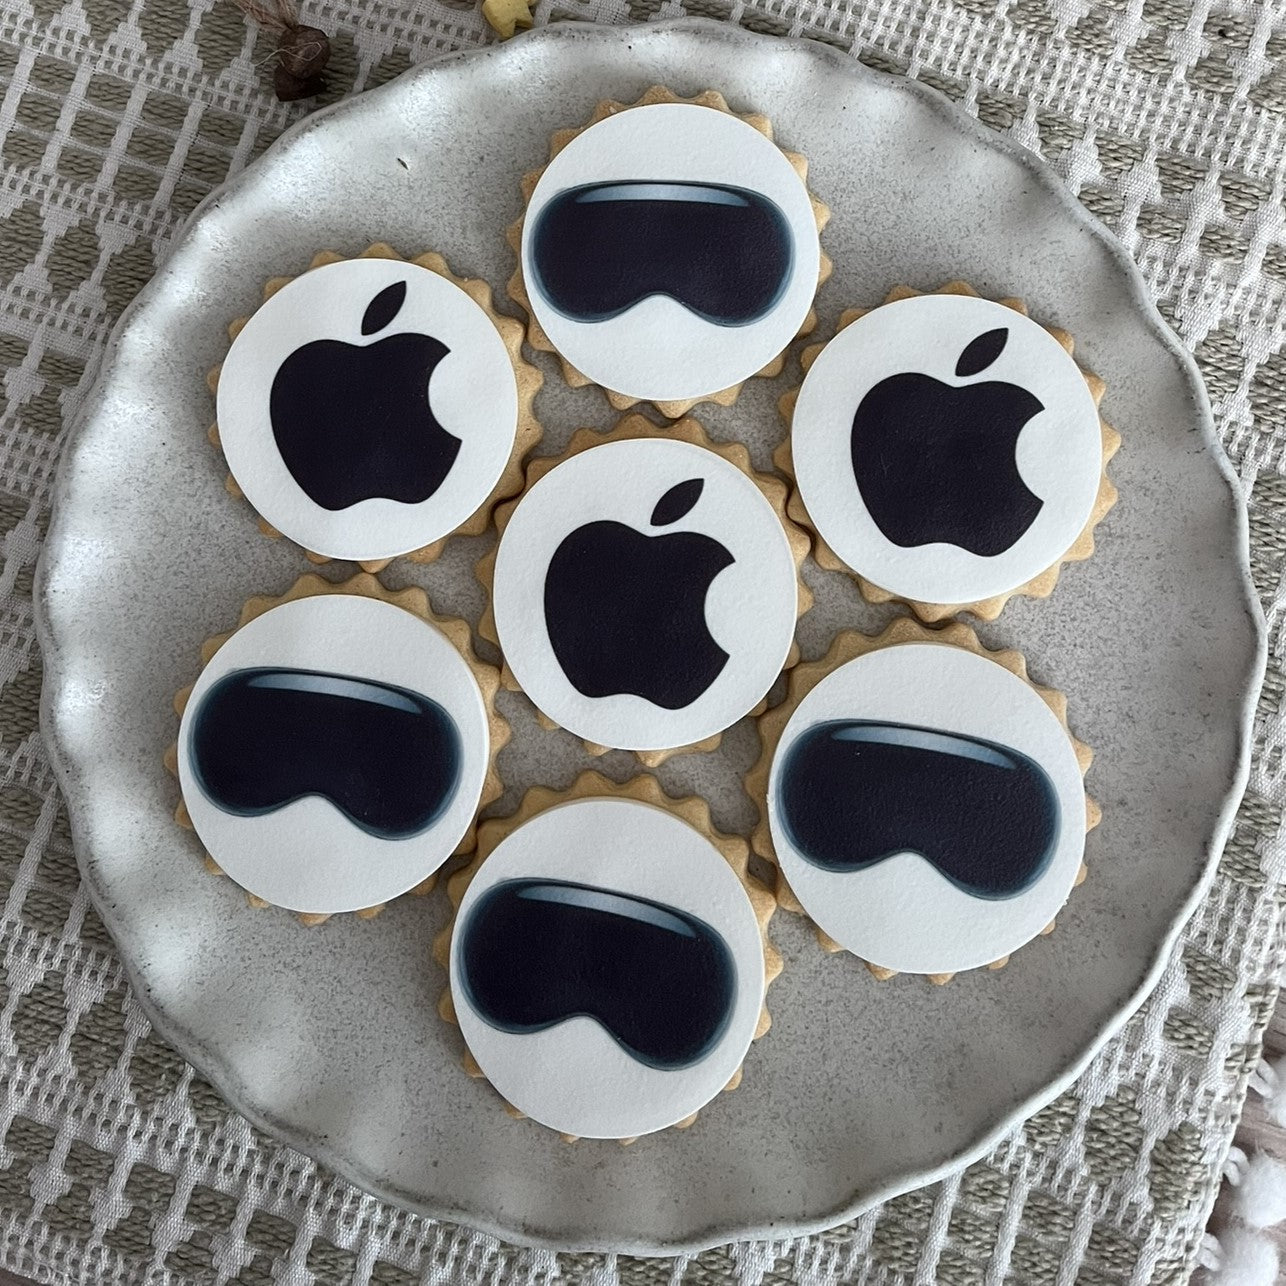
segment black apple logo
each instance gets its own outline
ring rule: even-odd
[[[632,693],[668,710],[684,708],[700,698],[721,672],[729,656],[712,638],[705,619],[705,596],[715,577],[735,561],[728,549],[711,537],[694,531],[651,535],[615,521],[601,519],[576,528],[562,540],[547,568],[544,591],[546,630],[559,664],[574,687],[588,698]],[[668,526],[689,512],[702,494],[704,480],[696,477],[673,486],[657,502],[650,519],[653,527]]]
[[[906,372],[883,379],[866,394],[853,417],[851,456],[855,480],[867,510],[885,537],[901,548],[938,542],[951,543],[983,558],[998,555],[1012,547],[1030,527],[1045,502],[1028,489],[1016,467],[1016,443],[1025,424],[1045,407],[1025,388],[996,380],[953,387],[926,374]],[[960,379],[979,374],[1000,356],[1009,335],[1005,327],[979,334],[963,351],[954,371]]]
[[[439,489],[455,461],[462,442],[439,424],[428,403],[429,376],[450,350],[434,336],[404,332],[362,346],[328,339],[309,342],[289,355],[277,371],[270,394],[270,417],[278,452],[296,482],[316,505],[335,512],[376,496],[408,504],[423,503]],[[367,307],[360,328],[364,337],[378,333],[392,322],[405,301],[407,285],[401,280],[378,292]]]

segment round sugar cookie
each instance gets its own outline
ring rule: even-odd
[[[1063,559],[1086,556],[1093,544],[1085,536],[1116,497],[1103,472],[1117,438],[1098,418],[1101,384],[1081,370],[1069,352],[1070,340],[1034,322],[1017,308],[962,291],[901,297],[857,316],[813,356],[790,413],[789,458],[781,460],[794,474],[801,509],[824,543],[824,553],[856,573],[872,598],[902,598],[926,619],[937,620],[965,606],[990,619],[1013,592],[1048,593]]]
[[[772,363],[811,321],[812,303],[824,265],[818,241],[819,215],[793,159],[773,143],[765,121],[744,121],[712,96],[709,102],[654,101],[608,112],[557,148],[530,195],[520,235],[522,293],[540,333],[532,338],[557,352],[581,379],[600,384],[624,404],[648,399],[679,415],[696,400],[726,394]]]
[[[876,639],[842,634],[826,659],[795,670],[787,700],[760,720],[765,753],[747,783],[763,809],[755,844],[779,866],[782,903],[804,910],[833,944],[857,955],[880,973],[905,972],[941,977],[1002,961],[1051,925],[1081,874],[1086,831],[1098,810],[1087,804],[1082,777],[1089,753],[1070,736],[1060,714],[1062,699],[1031,686],[1017,653],[987,654],[965,626],[950,627],[942,639],[904,620]]]
[[[626,1139],[689,1121],[693,1114],[736,1081],[751,1041],[767,1027],[763,1004],[767,980],[781,965],[763,936],[772,900],[745,876],[745,845],[725,839],[720,847],[668,808],[631,798],[600,778],[607,793],[582,795],[537,812],[501,838],[472,869],[451,881],[453,896],[467,879],[451,932],[449,964],[453,1012],[477,1067],[511,1106],[567,1136]]]
[[[424,883],[472,834],[478,806],[499,792],[492,758],[508,734],[490,706],[499,681],[495,671],[459,650],[468,644],[467,625],[446,619],[432,624],[422,590],[402,591],[402,605],[387,600],[373,578],[362,575],[339,587],[306,576],[284,600],[262,611],[253,600],[242,626],[219,644],[193,687],[184,695],[175,764],[183,795],[183,819],[193,827],[214,864],[257,900],[316,918],[375,907]]]
[[[802,597],[796,570],[807,541],[774,507],[772,487],[704,444],[698,426],[686,421],[676,434],[645,436],[634,422],[594,446],[591,434],[574,440],[567,456],[531,484],[519,502],[496,513],[502,532],[491,577],[494,631],[513,679],[549,719],[595,746],[659,753],[711,739],[756,707],[784,666],[793,660],[794,628]]]
[[[329,260],[272,290],[259,309],[240,326],[217,377],[217,437],[235,485],[275,533],[284,534],[315,556],[356,560],[371,569],[401,554],[433,549],[445,537],[488,516],[494,493],[513,494],[518,459],[539,432],[529,408],[540,375],[519,357],[520,326],[491,313],[487,287],[454,278],[436,255],[410,262],[371,252],[358,258]]]

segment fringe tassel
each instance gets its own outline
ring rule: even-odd
[[[1266,1231],[1286,1222],[1286,1163],[1260,1151],[1249,1155],[1237,1146],[1231,1147],[1223,1168],[1224,1178],[1233,1190],[1231,1203],[1232,1223],[1219,1237],[1207,1234],[1200,1245],[1199,1262],[1212,1286],[1275,1286],[1281,1266],[1278,1247]],[[1286,1127],[1286,1058],[1273,1065],[1262,1059],[1249,1080],[1249,1088],[1264,1099],[1268,1115],[1277,1124]]]

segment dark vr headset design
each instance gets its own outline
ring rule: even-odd
[[[593,1018],[632,1058],[654,1069],[677,1070],[696,1064],[718,1044],[731,1018],[736,992],[736,968],[729,946],[711,926],[688,912],[636,896],[577,883],[536,879],[515,879],[498,884],[482,896],[456,931],[462,935],[457,958],[464,990],[478,1015],[491,1026],[517,1035],[543,1031],[579,1015]]]
[[[746,326],[769,314],[787,288],[794,256],[791,229],[781,209],[765,195],[738,187],[700,183],[634,180],[583,185],[561,192],[539,211],[531,235],[531,262],[536,286],[555,310],[578,322],[610,321],[649,296],[666,295],[714,326]]]
[[[299,669],[249,668],[226,674],[203,697],[190,732],[190,762],[201,790],[221,810],[247,817],[262,816],[312,794],[326,799],[359,828],[381,839],[403,839],[425,831],[446,811],[458,788],[461,772],[461,740],[453,719],[440,705],[420,693],[368,679]]]
[[[1053,855],[1059,834],[1060,810],[1054,786],[1041,766],[1016,750],[974,737],[893,723],[854,720],[821,722],[807,729],[788,749],[776,786],[779,815],[791,844],[807,862],[836,873],[864,870],[900,852],[916,852],[965,893],[984,899],[1004,899],[1025,891],[1043,874]]]

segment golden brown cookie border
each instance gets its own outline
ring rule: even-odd
[[[484,821],[478,826],[477,847],[469,862],[451,875],[446,883],[452,916],[433,941],[432,957],[449,976],[437,1008],[441,1019],[459,1028],[449,982],[450,948],[458,911],[470,882],[500,843],[531,819],[561,804],[592,798],[628,799],[658,807],[685,822],[714,845],[740,880],[759,922],[764,950],[765,998],[752,1041],[757,1041],[772,1027],[766,992],[783,969],[783,958],[768,935],[769,924],[779,900],[748,871],[751,846],[743,837],[726,834],[714,826],[707,801],[698,796],[670,797],[652,775],[640,774],[619,784],[592,769],[583,771],[565,791],[537,785],[527,789],[512,816]],[[465,1070],[472,1077],[485,1080],[486,1076],[466,1046],[461,1059]],[[740,1085],[744,1068],[739,1068],[721,1092],[731,1092]],[[686,1129],[698,1119],[700,1109],[669,1128]],[[505,1111],[516,1119],[525,1119],[525,1114],[501,1098]],[[566,1142],[576,1142],[577,1136],[560,1134]],[[634,1137],[618,1140],[627,1145],[636,1141]]]
[[[752,850],[775,868],[777,902],[784,911],[807,916],[807,911],[789,887],[777,858],[768,819],[767,798],[769,775],[785,726],[804,698],[821,681],[847,662],[880,649],[907,643],[925,643],[960,648],[998,664],[1028,685],[1047,705],[1067,731],[1083,778],[1094,758],[1091,748],[1072,734],[1067,720],[1067,696],[1058,690],[1038,685],[1029,677],[1025,655],[1015,649],[987,649],[970,626],[958,621],[932,630],[909,616],[898,616],[879,634],[871,635],[848,629],[836,635],[823,658],[798,664],[789,674],[787,694],[783,701],[758,719],[761,750],[759,759],[745,775],[744,786],[759,814],[751,835]],[[1101,807],[1086,795],[1086,830],[1092,830],[1101,820]],[[833,953],[846,950],[814,923],[815,934],[824,950]],[[884,981],[896,975],[897,971],[862,961],[877,979]],[[950,982],[954,973],[924,974],[934,984]],[[1083,859],[1073,887],[1081,885],[1089,871]],[[1006,956],[984,967],[993,970],[1004,967],[1012,956]],[[1036,936],[1044,936],[1055,930],[1055,920]]]
[[[347,256],[325,249],[314,255],[304,272],[340,262],[373,258],[409,263],[436,273],[462,290],[489,316],[510,358],[516,380],[518,413],[513,449],[504,470],[492,492],[472,514],[452,532],[427,545],[397,556],[419,563],[435,562],[453,535],[478,536],[488,529],[495,504],[516,494],[521,489],[525,457],[542,438],[543,430],[534,413],[534,397],[543,384],[544,374],[522,356],[523,324],[496,311],[493,290],[485,280],[456,276],[440,253],[426,252],[408,260],[387,243],[375,242],[356,255]],[[274,276],[263,285],[263,303],[271,297],[301,274]],[[373,573],[384,570],[395,558],[354,560],[363,571]],[[253,313],[235,319],[226,327],[230,345],[249,321]],[[207,372],[206,385],[216,399],[222,361]],[[287,538],[260,515],[256,514],[260,531],[271,539]],[[235,498],[246,499],[230,471],[225,478],[225,487]],[[304,549],[305,556],[315,564],[342,561]],[[217,420],[208,429],[209,441],[222,453]]]
[[[512,736],[510,725],[498,711],[495,698],[500,686],[498,670],[475,656],[469,624],[462,619],[436,614],[424,589],[414,586],[395,591],[385,588],[372,573],[360,572],[341,582],[332,582],[315,573],[304,573],[282,596],[256,595],[244,601],[236,628],[208,637],[200,648],[202,670],[229,639],[256,618],[285,603],[320,595],[341,594],[370,598],[399,607],[438,629],[456,648],[472,672],[482,695],[489,728],[489,751],[487,771],[472,823],[451,855],[467,853],[476,845],[479,812],[504,792],[496,757]],[[178,740],[167,746],[163,757],[166,770],[178,781]],[[182,829],[196,833],[180,788],[180,799],[173,815]],[[181,687],[173,699],[173,708],[180,721],[196,682]],[[318,925],[332,918],[332,914],[296,912],[295,917],[306,926]],[[419,896],[429,893],[437,883],[437,870],[407,893]],[[364,920],[380,914],[387,902],[350,913]],[[217,876],[225,874],[208,852],[203,852],[206,869]],[[274,905],[244,889],[249,906],[263,908]]]
[[[577,429],[560,455],[535,457],[528,462],[521,494],[498,505],[492,514],[498,540],[475,566],[475,573],[485,592],[485,604],[477,632],[502,651],[494,616],[494,572],[500,544],[509,519],[533,486],[562,462],[595,447],[613,442],[657,438],[679,440],[709,450],[735,466],[755,484],[782,524],[796,566],[797,620],[813,605],[813,594],[802,578],[802,567],[811,545],[809,534],[786,514],[789,489],[778,477],[755,470],[748,449],[738,441],[720,442],[712,439],[698,420],[689,416],[661,428],[637,411],[624,417],[609,430]],[[711,751],[719,746],[723,736],[722,731],[694,743],[659,750],[631,751],[646,767],[655,767],[675,754]],[[501,662],[501,684],[508,690],[523,691],[507,662]],[[546,730],[555,730],[562,726],[536,707],[537,719]],[[799,660],[798,642],[793,640],[783,670],[790,670]],[[597,757],[614,748],[581,739],[587,751]],[[767,706],[766,696],[747,713],[756,718]]]
[[[985,621],[994,621],[1012,596],[1047,598],[1053,591],[1064,563],[1087,560],[1095,550],[1094,530],[1117,501],[1118,491],[1108,475],[1108,465],[1120,447],[1121,435],[1099,415],[1102,450],[1102,472],[1100,484],[1088,521],[1077,539],[1053,564],[1024,583],[1004,593],[973,602],[944,604],[915,600],[883,589],[843,562],[828,545],[809,516],[797,483],[793,464],[790,431],[801,384],[783,394],[778,405],[789,432],[774,453],[774,463],[793,482],[787,512],[813,534],[815,559],[824,569],[848,573],[856,580],[863,595],[871,603],[903,602],[923,621],[934,624],[966,611]],[[927,295],[962,295],[985,298],[967,282],[955,280],[927,292],[904,286],[895,286],[877,306],[845,310],[839,318],[836,335],[858,319],[892,302]],[[1077,364],[1097,408],[1101,405],[1106,387],[1104,380]],[[1060,327],[1040,324],[1075,361],[1073,335]],[[807,346],[800,355],[804,377],[826,345],[819,343]],[[1020,298],[1004,297],[994,301],[1030,318],[1026,304]]]
[[[508,283],[508,295],[528,314],[527,339],[533,349],[553,354],[559,361],[566,384],[576,388],[597,384],[562,357],[536,318],[524,280],[521,255],[522,234],[531,195],[549,163],[575,138],[605,118],[639,107],[660,104],[681,104],[702,106],[734,116],[753,127],[771,142],[775,142],[771,122],[765,114],[733,112],[721,92],[709,90],[684,98],[664,86],[654,84],[636,102],[624,103],[609,99],[600,100],[586,124],[556,131],[551,137],[548,160],[541,167],[525,174],[521,181],[524,211],[506,232],[508,242],[518,259],[517,266]],[[737,399],[745,379],[726,389],[691,399],[657,401],[652,399],[632,397],[601,386],[614,410],[624,411],[641,404],[653,404],[666,418],[679,419],[700,403],[711,402],[728,407]],[[807,188],[808,160],[801,153],[780,149],[804,184],[816,219],[819,237],[830,218],[830,209]],[[775,377],[783,371],[789,342],[778,356],[748,378]],[[830,277],[834,264],[820,246],[818,288]],[[811,333],[818,324],[815,303],[792,340]]]

